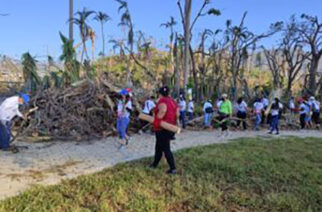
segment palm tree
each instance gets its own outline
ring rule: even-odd
[[[74,41],[70,40],[61,33],[60,32],[60,37],[63,45],[62,46],[62,54],[59,59],[64,62],[65,68],[66,71],[64,73],[67,79],[64,80],[75,82],[78,80],[79,80],[80,74],[80,65],[78,61],[76,59],[76,52],[74,47],[73,46],[73,42]],[[55,83],[56,85],[58,84],[56,83]]]
[[[174,17],[171,16],[170,19],[171,20],[167,22],[160,25],[160,26],[164,26],[166,28],[170,28],[170,45],[174,44],[173,43],[174,35],[174,27],[177,23],[174,18]],[[170,47],[171,49],[171,46]]]
[[[85,8],[83,8],[83,11],[79,11],[75,13],[76,19],[75,17],[70,20],[71,21],[75,24],[79,26],[79,29],[82,42],[83,46],[83,49],[81,57],[81,62],[83,62],[83,59],[84,53],[88,61],[89,59],[89,57],[87,51],[86,45],[86,41],[89,35],[90,30],[90,26],[88,25],[87,20],[94,12],[95,11],[90,11]]]
[[[119,13],[122,9],[124,12],[121,17],[121,21],[119,24],[119,26],[124,26],[128,27],[128,43],[130,46],[130,54],[133,54],[134,35],[133,29],[133,25],[129,9],[128,10],[128,5],[126,1],[120,0],[116,0],[120,5],[120,7],[118,9]]]
[[[104,29],[104,23],[105,23],[110,20],[112,19],[105,13],[99,11],[96,15],[96,17],[94,19],[100,22],[101,26],[102,39],[103,45],[102,55],[104,58],[105,54],[105,44]]]
[[[177,23],[173,17],[171,16],[169,21],[160,25],[161,26],[165,26],[163,27],[168,28],[170,29],[169,44],[169,60],[171,68],[172,71],[173,69],[173,59],[172,55],[174,35],[174,27]]]
[[[25,89],[28,91],[34,91],[38,88],[37,87],[41,82],[39,77],[37,73],[37,64],[36,66],[37,60],[36,61],[35,57],[31,56],[29,52],[22,54],[22,57],[23,75],[25,82]]]
[[[121,21],[119,24],[119,26],[124,26],[128,28],[128,39],[127,37],[128,44],[130,47],[129,51],[130,53],[129,59],[130,61],[132,57],[134,60],[133,44],[134,46],[134,38],[133,25],[130,13],[127,2],[123,0],[116,0],[120,5],[118,9],[118,13],[119,12],[123,9],[123,13],[121,17]],[[130,68],[130,63],[126,63],[128,64],[127,71],[126,82],[127,80],[128,85],[130,85],[132,84],[131,80],[132,74]]]
[[[96,32],[91,28],[90,28],[88,33],[88,37],[91,41],[92,46],[91,44],[92,56],[92,61],[96,60],[95,59],[95,44]]]

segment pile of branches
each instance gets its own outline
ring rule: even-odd
[[[31,99],[29,111],[25,120],[19,123],[18,136],[40,136],[49,137],[54,140],[83,140],[98,139],[115,134],[116,112],[116,106],[118,99],[118,95],[119,89],[115,87],[102,78],[96,81],[84,80],[76,83],[67,88],[51,88],[40,91]],[[136,114],[133,114],[130,127],[133,131],[137,129],[137,125]],[[134,103],[134,113],[137,113],[136,108]]]

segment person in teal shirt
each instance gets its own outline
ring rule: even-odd
[[[219,120],[221,121],[228,118],[232,116],[232,104],[230,100],[229,101],[228,96],[227,94],[223,94],[222,97],[222,101],[220,105],[219,106]],[[223,136],[224,135],[228,135],[228,130],[227,121],[225,121],[221,123],[221,128]]]

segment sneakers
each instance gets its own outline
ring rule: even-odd
[[[165,173],[172,175],[176,174],[176,169],[170,169]]]

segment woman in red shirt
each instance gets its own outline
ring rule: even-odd
[[[174,137],[174,133],[164,129],[160,126],[161,121],[169,123],[175,125],[177,124],[177,119],[179,111],[177,103],[170,97],[170,89],[166,86],[159,89],[160,98],[154,110],[154,128],[156,135],[156,140],[155,153],[154,162],[149,166],[152,168],[156,168],[158,164],[162,157],[163,152],[171,169],[166,172],[169,174],[176,174],[176,169],[174,160],[173,155],[170,148],[170,141]]]

